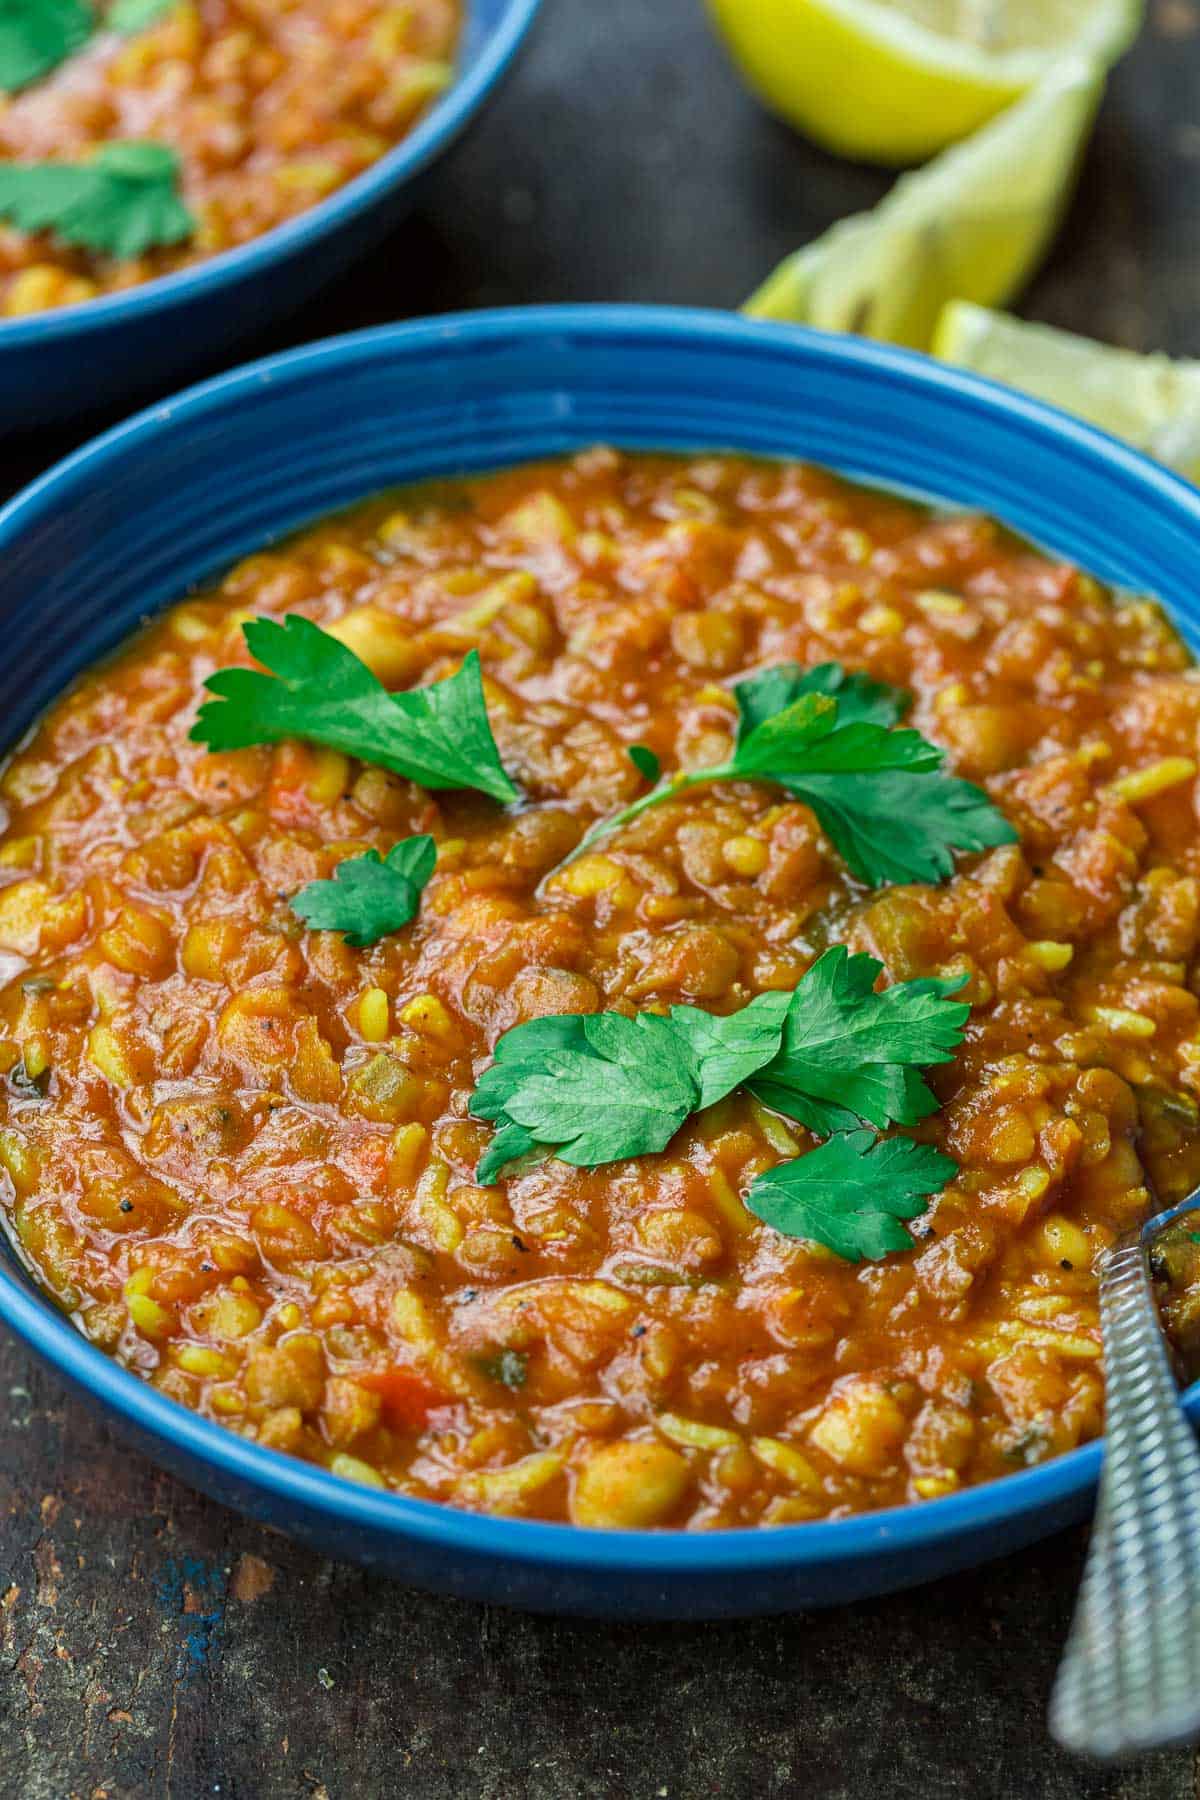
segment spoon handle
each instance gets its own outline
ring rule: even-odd
[[[1050,1722],[1053,1735],[1064,1748],[1110,1759],[1184,1740],[1200,1732],[1200,1450],[1180,1406],[1150,1281],[1145,1247],[1140,1232],[1122,1240],[1107,1256],[1100,1275],[1100,1305],[1107,1383],[1105,1452],[1097,1513],[1076,1614],[1051,1701]]]

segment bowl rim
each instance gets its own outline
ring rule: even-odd
[[[271,1499],[373,1536],[406,1538],[451,1554],[610,1576],[734,1575],[767,1569],[803,1573],[975,1539],[1034,1514],[1057,1512],[1064,1521],[1098,1479],[1102,1438],[1038,1465],[941,1498],[838,1519],[774,1527],[734,1527],[707,1532],[615,1531],[476,1513],[363,1486],[244,1439],[161,1394],[82,1337],[63,1312],[21,1280],[0,1256],[0,1319],[46,1363],[131,1428]],[[254,397],[264,384],[302,386],[333,367],[525,340],[565,334],[601,345],[688,344],[693,350],[794,351],[868,372],[896,388],[946,394],[1007,418],[1035,437],[1057,439],[1167,505],[1200,540],[1200,489],[1111,436],[1047,404],[916,352],[854,338],[699,309],[622,304],[545,306],[484,310],[368,328],[267,357],[204,381],[112,428],[51,468],[0,509],[0,555],[77,493],[103,485],[107,468],[126,454]],[[1190,1418],[1200,1422],[1199,1380],[1182,1397]]]
[[[471,67],[451,84],[403,139],[365,170],[327,197],[285,222],[240,245],[134,287],[21,318],[0,319],[0,352],[25,347],[45,347],[117,324],[135,323],[143,316],[198,300],[215,290],[253,276],[294,253],[314,252],[322,237],[368,210],[389,190],[414,178],[450,146],[509,68],[541,7],[542,0],[504,0],[504,12],[486,35]],[[466,0],[464,31],[469,29],[471,0]]]

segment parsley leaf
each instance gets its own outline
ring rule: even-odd
[[[431,789],[475,789],[507,804],[520,794],[503,769],[487,715],[478,651],[471,650],[457,673],[428,687],[392,694],[351,650],[305,617],[291,613],[281,622],[255,618],[242,628],[253,657],[271,674],[245,669],[220,670],[204,684],[216,698],[202,705],[190,737],[218,751],[297,737],[326,746],[390,770]]]
[[[663,1148],[687,1117],[724,1097],[777,1055],[791,993],[770,991],[730,1016],[715,1016],[689,1006],[674,1006],[667,1017],[643,1013],[632,1021],[619,1014],[547,1016],[514,1028],[497,1041],[494,1064],[481,1076],[469,1106],[473,1115],[492,1120],[499,1130],[475,1171],[480,1184],[490,1185],[508,1165],[541,1146],[566,1160],[588,1166]],[[557,1148],[564,1115],[555,1102],[565,1099],[580,1125],[580,1150],[569,1156]],[[620,1095],[621,1115],[607,1118],[614,1091]],[[662,1140],[634,1147],[646,1137]]]
[[[669,1015],[672,1025],[688,1046],[699,1091],[698,1110],[714,1104],[773,1061],[780,1049],[785,1020],[795,995],[782,991],[763,994],[732,1015],[718,1016],[690,1006],[674,1006]]]
[[[780,1165],[757,1178],[746,1197],[746,1205],[760,1220],[786,1235],[820,1242],[847,1261],[878,1260],[891,1253],[915,1248],[915,1241],[901,1223],[924,1212],[928,1198],[942,1189],[957,1172],[955,1162],[932,1147],[901,1138],[879,1140],[870,1131],[860,1130],[833,1137],[811,1152]]]
[[[880,962],[836,946],[825,953],[792,992],[764,993],[736,1013],[719,1017],[689,1006],[674,1006],[668,1015],[563,1015],[536,1019],[503,1034],[468,1108],[499,1128],[476,1172],[485,1186],[513,1161],[541,1147],[577,1165],[590,1166],[663,1149],[689,1115],[714,1104],[739,1086],[820,1136],[871,1125],[915,1124],[937,1108],[919,1068],[950,1061],[969,1015],[968,1005],[948,999],[967,979],[904,981],[875,994]]]
[[[46,163],[0,165],[0,215],[24,231],[53,230],[62,241],[121,258],[135,258],[154,246],[180,242],[194,233],[195,221],[178,196],[179,159],[172,149],[149,142],[124,141],[105,145],[86,164]]]
[[[635,744],[627,747],[627,753],[631,761],[644,778],[652,782],[657,782],[661,775],[661,763],[656,753],[647,746],[640,744]]]
[[[739,710],[739,741],[764,722],[809,693],[836,698],[839,704],[838,720],[841,725],[863,722],[889,727],[900,723],[911,706],[911,697],[902,690],[874,680],[861,672],[849,672],[834,661],[807,669],[785,661],[733,685],[732,692]]]
[[[421,835],[399,841],[384,859],[373,849],[339,863],[332,879],[310,882],[290,900],[291,909],[313,929],[341,931],[352,948],[368,948],[383,937],[402,928],[417,914],[421,893],[436,865],[436,842],[431,836]]]
[[[660,803],[697,786],[725,780],[767,780],[782,786],[810,806],[850,870],[868,885],[939,880],[954,872],[953,850],[976,851],[1015,841],[1017,833],[981,789],[942,770],[946,753],[914,731],[890,728],[901,715],[903,695],[828,663],[806,673],[786,664],[736,686],[740,726],[732,755],[725,764],[669,776],[650,792],[585,834],[580,851]]]
[[[543,1073],[547,1054],[562,1050],[591,1054],[583,1030],[583,1015],[552,1015],[532,1020],[505,1033],[495,1044],[493,1063],[478,1082],[468,1109],[476,1116],[491,1120],[498,1129],[476,1170],[476,1180],[482,1185],[492,1185],[509,1166],[531,1156],[547,1154],[532,1131],[523,1125],[514,1123],[504,1110],[508,1100],[529,1077]]]
[[[821,958],[792,994],[765,993],[737,1014],[717,1018],[690,1007],[674,1007],[668,1015],[562,1015],[533,1020],[504,1034],[468,1106],[472,1115],[494,1121],[498,1131],[475,1174],[487,1186],[520,1159],[536,1152],[586,1167],[662,1150],[689,1115],[739,1086],[829,1138],[821,1146],[762,1175],[753,1183],[746,1204],[764,1222],[785,1235],[814,1239],[852,1262],[914,1247],[900,1221],[915,1217],[956,1172],[955,1162],[935,1149],[904,1138],[881,1140],[860,1121],[915,1123],[936,1106],[915,1065],[948,1062],[960,1039],[968,1008],[947,998],[962,983],[920,979],[874,993],[879,963],[838,946]]]
[[[819,1136],[854,1129],[864,1120],[881,1129],[891,1124],[914,1124],[937,1109],[936,1099],[918,1072],[919,1067],[950,1062],[970,1013],[969,1005],[949,999],[968,979],[904,981],[876,993],[873,988],[883,966],[869,955],[850,955],[842,945],[828,950],[799,982],[790,1000],[779,1052],[768,1065],[744,1078],[749,1091],[765,1105],[795,1119]]]
[[[113,0],[107,11],[104,21],[107,27],[124,35],[133,35],[153,25],[177,7],[179,0]]]
[[[90,36],[94,23],[91,8],[81,0],[0,0],[0,91],[14,92],[45,75],[80,47]]]
[[[126,36],[143,30],[174,9],[180,0],[114,0],[100,22],[86,0],[0,0],[0,91],[14,92],[47,74],[85,44],[99,23]]]
[[[476,1181],[483,1186],[493,1185],[507,1172],[510,1177],[517,1172],[515,1166],[531,1158],[541,1160],[547,1153],[527,1128],[510,1122],[500,1113],[495,1120],[498,1128],[488,1148],[481,1157],[476,1170]]]
[[[480,1080],[469,1104],[474,1116],[524,1128],[531,1144],[553,1145],[554,1154],[567,1163],[587,1167],[662,1150],[698,1104],[700,1092],[688,1048],[665,1017],[643,1013],[631,1019],[615,1012],[535,1020],[508,1033],[497,1043],[495,1063]]]

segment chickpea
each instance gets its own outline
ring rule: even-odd
[[[907,1420],[900,1406],[880,1383],[867,1379],[855,1379],[844,1384],[839,1392],[835,1391],[810,1434],[812,1442],[829,1457],[851,1473],[862,1476],[878,1475],[892,1462],[906,1434]]]
[[[594,1450],[577,1478],[570,1504],[571,1520],[580,1525],[612,1529],[641,1529],[663,1524],[678,1505],[689,1485],[691,1473],[685,1458],[662,1444],[623,1440]]]

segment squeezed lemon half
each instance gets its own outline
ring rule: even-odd
[[[801,323],[928,349],[944,305],[962,298],[988,307],[1005,305],[1033,274],[1052,241],[1073,188],[1076,171],[1104,88],[1105,65],[1076,59],[1057,64],[1027,95],[964,143],[952,147],[925,168],[905,175],[872,213],[850,216],[784,262],[744,306],[751,316]]]
[[[707,0],[710,11],[746,81],[771,109],[831,150],[848,156],[897,166],[923,160],[973,132],[1035,85],[1065,55],[1081,56],[1107,67],[1123,53],[1141,26],[1145,0]]]

